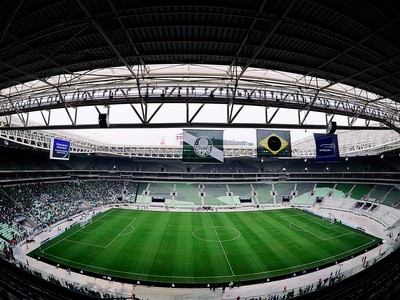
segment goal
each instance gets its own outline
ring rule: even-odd
[[[336,223],[335,222],[335,218],[332,217],[322,216],[322,220],[332,224]]]
[[[92,224],[92,218],[85,218],[87,219],[82,219],[84,220],[80,221],[80,227],[82,228],[86,227],[86,225]]]

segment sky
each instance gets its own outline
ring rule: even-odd
[[[132,121],[132,112],[130,108],[120,112],[110,111],[110,120],[111,128],[87,130],[73,130],[72,133],[82,135],[107,144],[130,145],[159,145],[163,138],[165,145],[176,145],[176,135],[182,133],[183,128],[132,129],[112,129],[112,123],[128,123]],[[207,128],[210,129],[220,129],[224,131],[224,140],[245,141],[256,144],[256,132],[257,124],[252,128]],[[223,122],[226,112],[226,106],[223,107],[221,112],[216,109],[204,112],[202,116],[200,113],[197,122],[206,122],[212,120],[219,122]],[[253,110],[244,110],[238,118],[237,122],[242,123],[251,122],[258,122],[263,123],[265,116],[259,116],[260,112],[260,108]],[[185,113],[177,110],[163,112],[153,121],[158,123],[167,122],[171,122],[171,114],[180,122],[184,123]],[[280,123],[294,123],[296,120],[297,111],[291,110],[286,110],[277,115],[276,121]],[[291,136],[292,142],[303,139],[307,137],[311,137],[313,132],[324,132],[324,130],[315,131],[311,130],[297,129],[299,130],[291,130]],[[317,123],[321,120],[321,116],[317,116],[310,113],[310,119]],[[261,114],[265,113],[263,108]],[[193,129],[203,129],[194,127]],[[97,117],[97,115],[91,118]],[[178,114],[182,114],[177,117]]]
[[[184,128],[128,129],[122,129],[112,128],[112,124],[123,123],[121,124],[138,123],[139,121],[130,106],[126,105],[117,108],[113,107],[110,111],[110,120],[111,128],[106,128],[79,130],[78,129],[69,131],[74,135],[83,136],[106,144],[123,145],[159,145],[162,139],[166,145],[177,145],[176,135],[181,133]],[[224,140],[245,141],[256,144],[256,134],[257,124],[252,128],[207,128],[210,129],[220,129],[224,131]],[[177,106],[162,110],[158,113],[154,119],[154,123],[161,123],[178,122],[185,123],[185,112],[186,106],[180,107]],[[225,122],[226,114],[226,106],[209,105],[204,111],[201,111],[195,121],[198,122],[208,122],[212,121],[218,123]],[[261,107],[244,108],[235,121],[239,123],[265,123],[265,109]],[[79,109],[78,118],[78,124],[96,124],[98,121],[98,112],[92,107],[84,108]],[[297,110],[282,109],[275,117],[274,122],[284,124],[297,124],[298,116]],[[291,130],[291,141],[293,142],[311,137],[314,132],[324,133],[326,130],[312,130],[298,129],[296,130]],[[53,124],[64,124],[69,122],[68,117],[64,109],[57,112],[54,109],[52,116]],[[310,112],[306,124],[324,124],[325,120],[325,115],[320,113]],[[29,120],[43,123],[42,117],[38,114],[32,114]],[[335,120],[348,121],[343,117],[335,116]]]
[[[182,133],[183,128],[171,128],[165,129],[161,128],[157,129],[114,129],[111,128],[107,129],[79,130],[70,131],[75,135],[78,134],[107,144],[130,145],[159,145],[162,139],[166,145],[177,145],[176,135]],[[244,128],[237,129],[223,128],[212,128],[214,131],[219,129],[224,131],[224,140],[245,141],[256,144],[256,128],[252,129]],[[310,130],[299,129],[295,130],[291,130],[291,138],[292,142],[300,140],[305,138],[312,137],[313,133],[316,132],[324,133],[324,130]],[[202,129],[200,128],[192,128],[195,129]]]
[[[263,106],[256,103],[252,106],[246,104],[243,108],[239,105],[233,105],[232,115],[237,115],[232,123],[246,123],[254,124],[254,128],[250,129],[240,128],[224,128],[224,140],[245,141],[255,143],[257,124],[265,124],[267,118],[274,116],[272,123],[296,125],[307,115],[304,125],[326,124],[327,119],[332,118],[322,113],[315,112],[299,111],[295,109],[279,109],[275,116],[277,109],[272,107],[267,109]],[[176,145],[176,135],[182,132],[183,128],[163,128],[156,129],[115,129],[111,128],[91,130],[71,130],[72,134],[84,136],[103,143],[119,145],[159,145],[163,138],[165,145]],[[66,111],[68,110],[72,119],[76,118],[78,125],[98,125],[98,113],[107,113],[107,109],[100,105],[96,107],[90,106],[79,107],[76,111],[72,108],[51,110],[51,125],[72,124]],[[179,65],[163,66],[151,66],[151,75],[156,75],[168,79],[171,75],[193,74],[194,78],[199,75],[204,76],[221,76],[226,73],[227,66]],[[163,107],[156,103],[147,103],[148,116],[154,116],[150,122],[159,124],[174,123],[186,123],[187,105],[183,102],[171,104],[164,103]],[[307,81],[307,86],[318,86],[324,83],[322,79],[311,78],[310,81],[302,76],[294,74],[260,69],[254,69],[249,68],[243,77],[249,76],[250,81],[259,78],[261,88],[263,82],[271,82],[300,84],[300,78]],[[196,114],[193,123],[212,123],[217,124],[214,129],[218,129],[218,123],[226,123],[227,109],[226,104],[215,104],[210,102],[203,106],[195,103],[190,104],[188,118],[192,118]],[[110,105],[109,116],[111,127],[115,124],[141,124],[141,121],[132,107],[128,104]],[[82,79],[88,80],[93,84],[97,78],[94,74],[110,75],[110,82],[102,83],[100,90],[118,87],[113,75],[127,72],[126,67],[112,68],[111,73],[109,69],[93,70],[91,75]],[[311,137],[313,132],[324,133],[325,129],[317,131],[300,129],[291,131],[291,138],[292,142]],[[45,111],[30,112],[29,120],[38,125],[44,125],[43,118],[47,118],[49,113]],[[334,116],[333,120],[340,124],[348,124],[347,118],[342,116]],[[329,88],[337,92],[347,92],[347,87],[340,85]],[[154,81],[154,85],[161,89],[165,83]],[[131,104],[140,113],[143,108],[138,104]],[[204,82],[199,81],[199,94],[204,88]],[[364,125],[362,120],[357,120],[354,125]],[[82,83],[78,79],[77,86]],[[33,85],[32,89],[39,88]]]

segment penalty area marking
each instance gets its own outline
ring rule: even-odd
[[[127,235],[122,233],[129,227],[131,227],[133,232],[133,227],[131,224],[135,221],[136,218],[132,218],[134,219],[123,229],[119,232],[117,236],[113,237],[115,238],[109,242],[105,247],[106,248],[110,245],[119,237],[123,235]]]
[[[131,225],[130,225],[126,228],[129,228],[130,226],[131,230],[125,233],[121,233],[120,236],[128,235],[129,234],[133,232],[134,231],[134,227]]]
[[[99,221],[97,222],[101,222],[101,224],[93,229],[91,230],[83,230],[85,229],[91,225],[93,225],[93,221],[92,224],[89,224],[84,227],[83,228],[81,231],[81,232],[90,234],[91,233],[92,233],[102,226],[108,223],[105,221]]]
[[[291,273],[293,269],[300,268],[298,269],[303,269],[308,266],[317,263],[321,263],[329,259],[333,261],[335,257],[337,257],[352,251],[366,246],[372,242],[368,242],[363,245],[343,252],[338,254],[321,259],[306,263],[278,269],[266,271],[250,273],[241,274],[208,276],[183,276],[148,274],[111,269],[83,263],[76,261],[63,258],[52,254],[46,253],[47,256],[53,257],[59,260],[86,267],[99,270],[100,274],[108,271],[113,272],[120,274],[127,275],[145,276],[151,278],[160,278],[183,279],[210,279],[223,278],[246,277],[258,275],[263,275],[268,276],[268,274],[273,274],[274,272],[287,271]],[[115,276],[117,275],[109,274]]]
[[[93,247],[101,248],[105,249],[105,246],[102,246],[94,244],[87,243],[78,241],[76,241],[68,239],[64,239],[64,241],[69,241],[67,242],[75,243],[88,246]]]
[[[75,241],[68,238],[72,237],[75,234],[79,232],[90,234],[91,233],[98,228],[104,224],[101,224],[100,226],[93,230],[89,232],[83,230],[85,227],[82,228],[64,238],[52,245],[39,251],[43,253],[50,248],[62,241],[67,241],[73,243],[81,244],[83,245],[106,249],[109,245],[115,241],[118,237],[130,234],[134,231],[134,227],[131,225],[135,220],[137,218],[133,218],[133,220],[123,229],[119,232],[117,236],[116,236],[106,245],[105,246],[92,244],[79,241]],[[129,226],[131,229],[129,232],[123,233]],[[94,221],[94,222],[99,221],[99,219]]]
[[[93,247],[102,248],[104,249],[108,247],[106,246],[99,245],[87,243],[79,241],[72,240],[67,238],[67,239],[64,240],[68,242],[80,244]],[[128,235],[134,232],[134,227],[130,225],[129,226],[125,228],[122,232],[127,228],[131,227],[131,230],[125,233],[122,233],[118,236],[123,236]],[[89,233],[91,232],[86,232]]]
[[[66,259],[59,256],[46,253],[46,255],[62,261],[67,262],[85,267],[89,269],[98,270],[99,273],[107,272],[112,272],[120,275],[124,277],[128,275],[135,276],[141,276],[149,278],[154,278],[155,281],[159,278],[181,279],[207,279],[216,278],[214,279],[222,278],[235,278],[242,277],[246,278],[250,276],[261,275],[269,276],[269,274],[273,274],[277,272],[287,271],[290,272],[294,269],[299,268],[303,268],[310,265],[326,261],[335,259],[337,257],[366,246],[372,243],[375,240],[370,238],[369,237],[370,241],[362,245],[357,247],[337,254],[332,256],[327,257],[314,261],[288,267],[265,271],[248,273],[227,275],[205,276],[187,276],[165,275],[149,274],[119,270],[112,269],[94,265],[82,263],[78,261]],[[128,232],[131,233],[135,229],[131,224],[132,222],[122,230],[114,239],[120,236],[128,234],[123,232],[126,230],[130,227],[132,229]],[[199,230],[203,228],[198,228],[191,233],[196,239],[205,240],[198,237],[193,234],[196,230]],[[226,227],[223,228],[233,229],[237,231],[240,235],[237,237],[235,239],[239,238],[241,234],[240,233],[237,229]],[[213,230],[211,229],[219,226],[210,226],[209,229]],[[220,239],[219,241],[210,241],[213,242],[222,243]],[[292,227],[290,227],[294,230],[299,230]],[[292,224],[292,226],[298,226],[296,224]],[[71,242],[75,242],[77,241],[68,240]],[[103,245],[99,248],[105,248]],[[99,246],[93,245],[91,246],[99,247]],[[109,274],[112,276],[119,276],[115,275]],[[354,234],[363,235],[358,233]]]
[[[308,233],[314,236],[323,241],[326,241],[338,238],[344,236],[353,234],[357,234],[359,235],[358,233],[351,231],[350,232],[328,238],[322,238],[319,236],[315,234],[292,222],[289,222],[289,227],[294,230],[297,231],[303,231]],[[362,236],[371,240],[372,241],[374,241],[375,240],[369,237],[365,237],[366,236],[360,235]],[[296,226],[296,227],[300,228],[300,230],[293,228],[292,225]]]

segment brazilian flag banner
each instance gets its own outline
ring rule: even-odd
[[[223,130],[199,130],[183,129],[183,146],[182,161],[185,162],[212,163],[224,163],[223,142]]]
[[[257,157],[289,157],[292,155],[291,146],[290,131],[274,130],[269,130],[257,129]]]

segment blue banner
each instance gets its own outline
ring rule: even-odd
[[[50,159],[67,160],[69,160],[70,154],[70,141],[63,140],[55,138],[51,138],[50,153]]]
[[[316,148],[316,161],[321,162],[337,162],[340,160],[339,153],[338,143],[337,139],[337,135],[331,134],[320,134],[314,133],[315,142]]]

